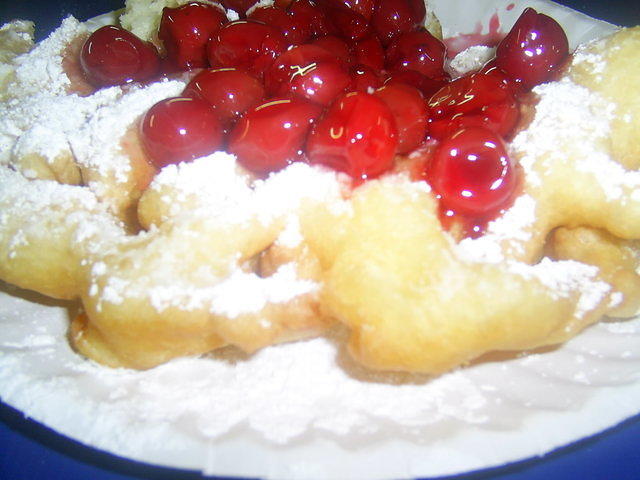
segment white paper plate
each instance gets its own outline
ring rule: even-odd
[[[91,446],[129,458],[159,465],[200,470],[208,474],[236,475],[274,479],[380,479],[427,477],[463,472],[498,465],[541,454],[614,425],[640,411],[640,320],[598,324],[557,350],[480,363],[431,380],[417,379],[397,385],[388,384],[398,378],[381,377],[376,381],[361,381],[357,371],[340,368],[345,359],[331,340],[320,339],[265,349],[250,359],[236,361],[206,358],[177,360],[146,372],[105,369],[72,353],[66,339],[69,307],[7,287],[0,294],[0,395],[2,400],[59,432]],[[526,5],[552,15],[565,26],[573,45],[612,31],[613,27],[547,1],[530,2],[442,0],[432,2],[447,33],[486,33],[497,21],[508,29]],[[290,359],[288,368],[275,371],[267,368],[275,357]],[[273,379],[268,389],[256,392],[253,387],[263,376]]]

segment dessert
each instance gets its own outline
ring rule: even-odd
[[[147,22],[158,27],[139,29],[140,39],[118,25],[91,32],[71,17],[46,41],[6,62],[9,77],[3,96],[0,247],[0,279],[55,298],[79,299],[84,311],[71,321],[71,342],[79,352],[106,365],[149,368],[179,356],[198,355],[229,345],[250,353],[274,343],[310,338],[346,327],[350,354],[365,367],[377,370],[439,374],[493,351],[525,350],[562,343],[605,315],[634,316],[638,308],[636,239],[640,238],[637,156],[638,94],[636,83],[637,29],[625,30],[570,54],[566,36],[555,20],[527,8],[497,49],[494,61],[452,81],[437,23],[419,2],[296,2],[283,6],[261,5],[233,14],[226,5],[192,2],[140,17],[141,3],[129,2],[122,26]],[[243,102],[228,102],[232,86]],[[47,64],[45,75],[34,66]]]

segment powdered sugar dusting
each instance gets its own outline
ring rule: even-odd
[[[534,119],[528,128],[517,135],[511,143],[511,150],[517,155],[525,173],[525,181],[534,186],[541,186],[543,177],[557,162],[562,163],[575,160],[602,165],[608,163],[602,154],[603,144],[610,131],[610,123],[614,113],[614,106],[583,87],[564,77],[561,81],[540,85],[533,90],[539,97]]]
[[[536,278],[559,298],[569,298],[577,293],[580,295],[576,308],[575,315],[578,319],[583,318],[586,313],[591,312],[611,293],[612,289],[609,284],[599,279],[598,274],[598,268],[575,261],[555,261],[545,258],[532,267],[518,262],[508,262],[508,270],[519,274],[526,278]]]
[[[456,245],[456,252],[459,257],[469,261],[477,261],[491,263],[502,263],[505,259],[524,253],[524,247],[532,237],[532,231],[536,218],[536,201],[530,196],[525,194],[518,197],[510,208],[500,216],[488,224],[485,234],[477,238],[465,238]]]
[[[119,86],[101,90],[92,96],[90,100],[94,107],[90,116],[80,128],[69,132],[69,140],[71,144],[79,165],[89,168],[97,172],[102,176],[113,176],[116,181],[124,183],[129,179],[128,173],[131,169],[130,160],[126,152],[122,151],[118,139],[122,138],[128,128],[155,103],[166,98],[178,95],[184,88],[184,82],[174,80],[157,82],[145,87],[134,86],[124,92]],[[104,97],[108,97],[108,101],[99,101]]]
[[[477,45],[475,46],[471,46],[459,53],[446,64],[447,69],[454,79],[478,70],[494,57],[496,48],[482,45]]]

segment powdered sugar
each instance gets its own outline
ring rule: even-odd
[[[490,263],[499,263],[518,255],[524,253],[524,247],[532,237],[532,231],[536,218],[536,201],[530,196],[525,194],[517,197],[512,206],[500,216],[488,224],[485,234],[477,238],[465,238],[457,244],[456,251],[459,257],[469,261],[478,261]]]
[[[556,162],[563,163],[570,161],[603,163],[602,144],[611,129],[609,124],[614,112],[614,106],[583,87],[577,85],[564,77],[561,81],[538,86],[533,91],[539,96],[534,119],[528,128],[517,135],[511,144],[511,150],[518,156],[525,173],[525,181],[538,187],[542,182],[542,178]]]
[[[168,97],[179,95],[185,86],[184,82],[175,80],[157,82],[145,87],[133,87],[125,91],[118,87],[100,90],[86,101],[93,107],[87,109],[92,113],[80,127],[68,132],[69,139],[78,164],[94,171],[103,177],[113,177],[115,181],[123,183],[128,180],[131,167],[131,161],[127,153],[123,151],[118,141],[138,118],[157,102]]]
[[[490,47],[482,45],[476,45],[468,48],[459,53],[447,63],[447,69],[454,79],[463,76],[468,73],[473,72],[478,70],[495,56],[495,47]]]
[[[575,261],[555,261],[545,258],[533,267],[517,262],[508,262],[508,270],[528,278],[536,278],[559,298],[569,298],[578,293],[579,299],[576,305],[575,318],[582,319],[586,313],[591,312],[611,293],[613,287],[598,278],[598,268]]]

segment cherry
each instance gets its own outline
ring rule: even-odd
[[[194,77],[185,88],[183,96],[202,98],[211,104],[225,129],[227,129],[248,109],[262,102],[265,96],[264,86],[254,77],[244,71],[232,68],[224,69],[204,70]]]
[[[371,19],[371,25],[384,46],[388,45],[395,36],[405,32],[408,32],[423,24],[426,12],[424,5],[418,5],[424,0],[378,0],[377,4]]]
[[[167,57],[178,69],[186,69],[207,67],[209,63],[207,58],[206,47],[210,37],[228,20],[225,13],[213,6],[195,2],[191,2],[176,8],[163,8],[158,36],[164,45]]]
[[[362,16],[367,21],[369,21],[374,11],[375,7],[375,0],[325,0],[325,3],[329,5],[334,8],[350,10]]]
[[[443,207],[460,214],[480,217],[497,213],[512,200],[517,184],[515,165],[506,152],[506,147],[500,136],[488,129],[480,127],[474,127],[461,130],[443,140],[436,148],[431,161],[427,163],[426,174],[430,184],[438,196]]]
[[[262,22],[272,26],[280,30],[289,45],[296,45],[304,43],[310,39],[312,33],[310,26],[304,23],[296,16],[291,14],[285,10],[274,6],[264,7],[254,9],[247,17],[249,19]]]
[[[140,133],[143,146],[152,163],[159,168],[169,164],[192,160],[215,151],[222,146],[222,128],[218,119],[211,106],[203,99],[184,97],[173,97],[158,102],[145,114],[140,125]]]
[[[451,135],[463,127],[478,126],[483,126],[492,130],[504,137],[508,137],[518,122],[519,116],[519,109],[515,94],[515,86],[498,69],[492,69],[485,73],[473,73],[455,80],[447,84],[433,95],[429,100],[430,122],[430,133],[437,138],[441,138]]]
[[[305,98],[325,106],[334,99],[336,95],[346,89],[351,84],[351,78],[345,65],[337,58],[327,51],[314,45],[308,44],[293,48],[282,54],[270,68],[265,75],[265,81],[269,94],[276,96],[286,96],[293,95]]]
[[[446,48],[444,44],[425,29],[422,29],[400,34],[391,42],[386,51],[386,65],[389,70],[414,70],[428,77],[436,79],[446,77],[444,69],[444,63]]]
[[[326,8],[325,12],[331,22],[332,21],[337,28],[341,36],[346,39],[352,41],[356,41],[363,38],[370,33],[369,23],[365,17],[353,10],[345,8]]]
[[[384,67],[385,55],[384,50],[377,36],[373,35],[369,35],[355,42],[352,46],[353,53],[355,58],[354,62],[361,64],[366,65],[377,71],[381,71]]]
[[[354,179],[359,181],[379,176],[393,167],[397,144],[397,130],[393,114],[384,102],[371,94],[360,92],[350,92],[337,98],[314,127],[307,142],[307,155],[311,163],[325,165],[338,171],[346,172]]]
[[[447,83],[445,78],[433,79],[426,76],[414,70],[402,70],[389,72],[384,84],[401,83],[411,85],[419,89],[425,98],[429,98]]]
[[[553,19],[546,15],[537,13],[533,8],[526,8],[507,35],[498,46],[496,52],[495,64],[514,80],[522,84],[524,88],[529,89],[550,79],[559,69],[567,58],[569,53],[569,47],[566,35],[561,26]]]
[[[302,150],[309,130],[312,124],[321,113],[321,107],[306,100],[300,99],[276,99],[260,105],[247,112],[236,125],[229,137],[228,150],[237,156],[238,162],[248,169],[259,174],[264,174],[282,169],[292,162],[300,160],[303,154]]]
[[[395,118],[398,134],[398,140],[397,153],[402,154],[409,153],[418,147],[426,137],[428,120],[428,110],[426,101],[420,91],[416,88],[406,84],[396,83],[384,86],[375,92],[375,96],[383,100],[390,109]]]
[[[82,47],[80,54],[80,65],[89,83],[97,87],[104,87],[148,80],[159,72],[160,62],[157,51],[152,44],[144,42],[133,34],[126,30],[115,26],[104,26],[91,34]]]
[[[380,87],[382,82],[376,71],[367,65],[358,64],[350,67],[351,83],[349,90],[354,91],[360,91],[370,93]]]
[[[278,55],[285,51],[287,43],[280,31],[274,27],[260,22],[249,20],[239,20],[225,25],[209,40],[207,49],[209,61],[212,67],[230,67],[243,68],[261,77],[263,73],[273,62]]]
[[[353,57],[352,52],[349,46],[345,41],[334,35],[327,35],[314,40],[311,44],[322,48],[338,58],[345,63],[349,64],[353,62]]]
[[[338,33],[337,28],[329,20],[323,9],[319,8],[312,0],[295,0],[290,5],[288,10],[291,15],[303,24],[311,27],[311,34],[312,38],[317,38],[329,35],[333,35]]]

